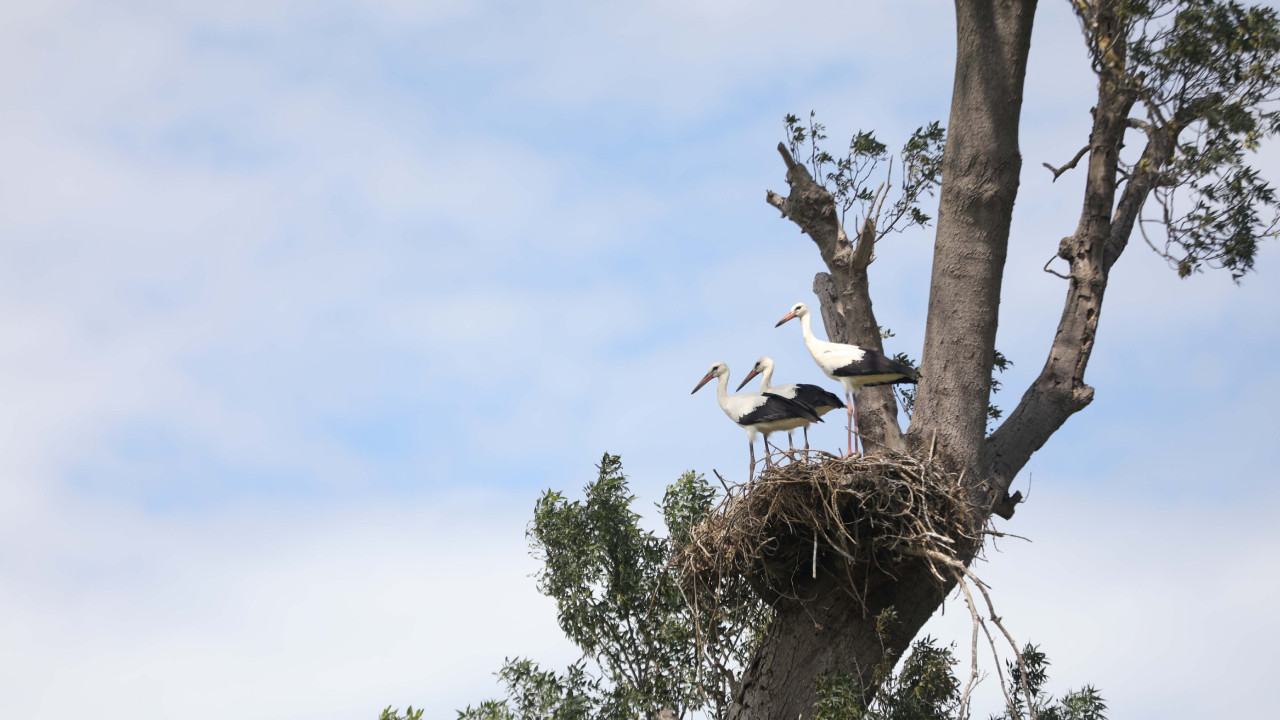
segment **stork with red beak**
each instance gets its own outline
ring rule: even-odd
[[[918,382],[919,374],[915,369],[873,350],[854,345],[819,340],[814,336],[811,326],[810,311],[805,303],[797,303],[774,327],[779,326],[795,318],[800,319],[805,344],[816,363],[827,376],[842,383],[846,391],[849,423],[849,455],[854,455],[854,437],[856,433],[855,412],[857,394],[862,387]]]
[[[838,397],[821,387],[810,384],[788,384],[775,386],[771,385],[775,364],[770,357],[765,356],[759,359],[737,389],[739,391],[754,377],[761,375],[760,392],[771,393],[803,404],[811,408],[819,417],[834,409],[845,407],[845,403],[841,402]],[[807,437],[807,428],[810,423],[806,422],[802,425],[805,442],[805,450],[810,449]],[[794,449],[791,439],[791,432],[788,432],[789,444]]]
[[[819,416],[808,406],[772,393],[741,393],[730,396],[727,392],[729,369],[726,363],[717,362],[691,392],[695,393],[714,378],[718,378],[717,400],[724,413],[747,432],[750,449],[750,463],[749,478],[753,477],[755,464],[754,441],[757,433],[763,434],[765,441],[766,466],[770,465],[768,434],[777,431],[789,431],[809,422],[821,422]]]

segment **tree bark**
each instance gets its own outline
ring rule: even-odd
[[[1035,0],[957,0],[957,59],[947,143],[943,159],[942,184],[921,374],[908,444],[916,450],[936,442],[940,458],[955,470],[974,469],[984,440],[1001,285],[1013,205],[1018,190],[1021,159],[1018,143],[1019,123]]]
[[[729,713],[728,718],[811,718],[818,677],[854,675],[869,690],[878,664],[894,664],[943,601],[953,585],[940,586],[921,564],[904,567],[893,582],[885,582],[867,592],[865,608],[855,603],[832,575],[821,575],[810,590],[814,600],[805,603],[785,602],[775,608],[776,614],[761,645],[744,674],[742,683]],[[897,621],[888,625],[883,635],[876,634],[876,616],[890,607],[896,612]]]

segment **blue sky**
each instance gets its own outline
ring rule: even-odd
[[[809,241],[763,202],[765,189],[786,190],[776,145],[784,113],[817,110],[837,145],[857,128],[874,128],[895,146],[916,126],[947,116],[953,43],[949,3],[512,3],[88,2],[61,0],[5,8],[0,39],[0,318],[0,715],[11,717],[370,718],[386,703],[425,705],[435,717],[496,692],[492,674],[506,654],[562,663],[572,657],[534,583],[522,531],[539,491],[581,487],[603,451],[620,453],[646,507],[683,470],[742,472],[743,436],[693,384],[719,359],[740,377],[759,354],[775,357],[780,381],[821,381],[793,327],[772,328],[822,267]],[[1278,591],[1274,411],[1279,396],[1276,249],[1268,246],[1241,288],[1219,274],[1181,280],[1138,242],[1116,267],[1089,376],[1098,397],[1037,455],[1017,483],[1033,493],[1009,528],[1035,542],[1003,546],[983,568],[1015,633],[1045,646],[1059,687],[1098,684],[1119,718],[1260,717],[1280,700],[1272,675],[1280,626],[1267,600]],[[1081,175],[1053,182],[1039,163],[1067,160],[1087,137],[1092,79],[1066,5],[1045,0],[1038,14],[1023,117],[1024,172],[1006,273],[999,346],[1016,363],[997,402],[1010,406],[1040,367],[1061,306],[1062,282],[1038,270],[1076,223]],[[881,248],[872,279],[879,319],[897,333],[889,350],[920,353],[931,237],[912,232]],[[929,628],[947,639],[964,637],[962,605]],[[1272,179],[1280,176],[1280,155],[1272,146],[1256,159]],[[820,445],[843,440],[835,426],[814,431]],[[1250,691],[1219,696],[1228,678]]]

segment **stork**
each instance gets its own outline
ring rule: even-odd
[[[818,340],[812,332],[809,307],[803,303],[797,303],[774,327],[778,327],[794,318],[800,319],[804,341],[813,358],[822,371],[829,377],[842,383],[845,389],[848,402],[849,456],[854,453],[855,411],[857,392],[864,387],[918,382],[919,373],[910,366],[887,357],[877,351],[855,345]]]
[[[754,441],[758,432],[764,435],[767,467],[769,463],[768,433],[778,431],[788,431],[809,422],[822,422],[812,408],[790,399],[771,393],[741,393],[730,396],[727,392],[729,369],[726,363],[716,362],[690,394],[696,392],[714,378],[718,378],[717,393],[718,404],[728,417],[747,431],[750,449],[750,463],[749,478],[753,477],[755,464]]]
[[[819,417],[834,409],[845,407],[845,403],[841,402],[837,396],[821,387],[810,384],[791,384],[772,386],[771,382],[775,364],[770,357],[765,356],[758,359],[751,371],[737,388],[739,392],[756,374],[761,376],[760,390],[764,393],[771,393],[803,404],[813,409]],[[806,422],[802,425],[805,441],[805,449],[808,450],[807,428],[810,423]],[[791,433],[788,432],[789,444],[791,443]]]

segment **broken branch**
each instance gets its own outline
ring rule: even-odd
[[[1042,163],[1044,167],[1050,170],[1053,175],[1054,182],[1064,173],[1068,170],[1075,168],[1084,155],[1089,151],[1090,147],[1087,145],[1080,149],[1070,161],[1059,168],[1057,168],[1046,162]]]

